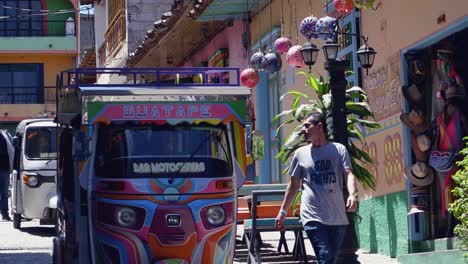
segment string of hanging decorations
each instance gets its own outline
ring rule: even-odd
[[[310,69],[311,63],[306,63],[302,54],[305,46],[313,46],[317,50],[316,46],[310,43],[314,39],[321,39],[327,41],[328,44],[336,45],[337,34],[354,35],[356,34],[340,32],[336,18],[328,16],[318,18],[312,14],[312,1],[309,0],[309,12],[311,15],[304,18],[298,26],[297,20],[297,9],[296,0],[294,0],[292,8],[288,0],[291,25],[294,19],[296,36],[295,43],[291,40],[291,29],[289,32],[289,38],[285,36],[284,29],[284,4],[281,0],[281,36],[273,42],[270,33],[269,49],[268,53],[264,53],[260,35],[260,23],[261,19],[257,19],[259,42],[259,49],[251,57],[249,61],[249,67],[242,72],[240,77],[242,85],[252,88],[258,84],[259,78],[258,71],[264,71],[270,73],[278,72],[281,68],[282,64],[280,54],[285,54],[287,64],[294,68],[303,68],[307,64]],[[375,10],[382,5],[379,3],[375,6],[375,0],[333,0],[333,5],[336,11],[343,15],[347,15],[355,8]],[[367,38],[361,36],[357,36],[363,39],[365,44],[357,53],[366,53],[367,56],[375,56],[374,50],[367,46]],[[298,32],[309,41],[303,45],[298,45]],[[272,0],[269,0],[270,29],[272,27]],[[370,63],[364,63],[360,60],[362,67],[368,69]]]

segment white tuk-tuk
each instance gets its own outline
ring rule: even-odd
[[[41,225],[52,225],[56,223],[56,210],[57,206],[56,183],[56,160],[57,154],[56,150],[57,142],[57,124],[53,123],[53,119],[28,119],[20,122],[16,130],[16,134],[14,138],[15,156],[13,164],[13,171],[11,175],[12,189],[11,209],[13,216],[13,227],[18,230],[21,225],[21,219],[39,219]]]

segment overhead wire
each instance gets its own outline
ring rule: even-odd
[[[0,20],[16,19],[23,18],[38,16],[61,15],[60,14],[74,13],[78,11],[87,10],[92,9],[92,7],[88,7],[84,8],[74,9],[69,9],[57,10],[49,12],[33,13],[29,14],[12,16],[0,16]],[[6,6],[0,6],[4,8]]]
[[[55,10],[39,9],[35,9],[23,8],[15,7],[0,5],[0,8],[9,9],[19,10],[23,11],[36,12],[44,12],[67,11],[76,11],[81,9],[84,10],[89,9],[89,7],[82,8],[70,9],[63,9]]]

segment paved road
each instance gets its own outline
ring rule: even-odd
[[[40,226],[38,221],[31,221],[27,222],[23,221],[21,230],[15,230],[12,226],[12,222],[0,222],[0,264],[52,264],[52,259],[51,255],[52,249],[52,240],[54,236],[54,230],[53,226]],[[275,263],[277,264],[302,263],[295,260],[291,255],[283,254],[277,252],[278,232],[272,232],[270,233],[262,233],[262,239],[265,244],[262,250],[262,263]],[[363,264],[372,264],[376,263],[383,264],[396,264],[397,260],[376,254],[368,254],[364,252],[359,252],[359,261]],[[234,264],[246,263],[247,250],[245,244],[237,243],[235,253]],[[306,241],[306,249],[308,256],[309,263],[316,263],[310,243]],[[292,249],[294,241],[293,234],[287,231],[286,236],[289,249]],[[238,242],[241,240],[242,229],[240,227],[237,232],[237,238]]]
[[[52,240],[55,232],[53,226],[40,226],[38,221],[22,221],[22,228],[18,230],[13,229],[12,222],[0,222],[0,264],[30,264],[34,263],[47,264],[52,263],[52,259],[51,255],[52,249]]]
[[[275,264],[304,263],[301,261],[297,261],[289,254],[281,253],[277,252],[277,248],[279,236],[279,232],[266,232],[261,234],[264,245],[261,250],[261,255],[262,263],[267,264]],[[366,252],[362,250],[358,250],[358,259],[361,264],[396,264],[398,263],[396,259],[381,255]],[[247,251],[246,246],[236,242],[236,248],[234,260],[234,264],[246,263]],[[313,249],[308,239],[305,242],[306,253],[308,257],[308,263],[314,264],[316,261]],[[291,251],[294,244],[294,234],[291,232],[286,232],[286,236],[288,247]],[[241,242],[241,234],[243,233],[242,226],[238,225],[237,236],[237,242]]]

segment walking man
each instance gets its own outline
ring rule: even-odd
[[[0,130],[0,211],[3,221],[12,221],[9,215],[8,202],[8,192],[10,184],[10,174],[12,170],[13,165],[14,149],[11,142],[11,137],[9,133],[4,130]]]
[[[313,246],[317,260],[319,264],[335,264],[345,234],[348,223],[346,211],[351,212],[355,211],[357,206],[357,193],[349,155],[345,146],[339,143],[330,142],[327,140],[326,121],[323,114],[315,112],[306,117],[301,130],[309,144],[297,149],[292,160],[289,172],[291,176],[280,211],[276,219],[276,228],[280,230],[284,229],[284,221],[287,214],[287,210],[302,185],[301,210],[300,217],[307,235]],[[346,198],[346,205],[343,195],[343,187],[345,183],[350,196]]]

